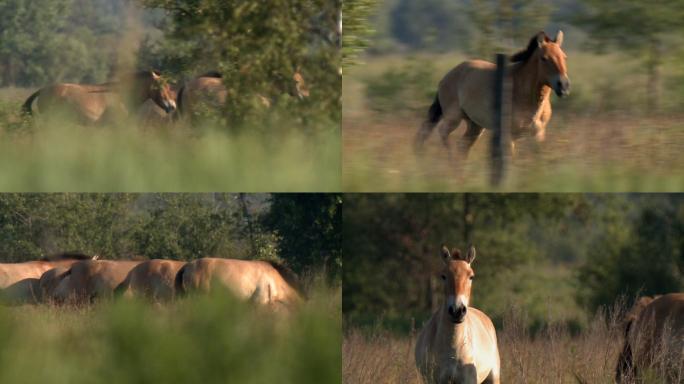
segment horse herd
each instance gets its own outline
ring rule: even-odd
[[[441,276],[444,284],[444,303],[424,326],[417,339],[415,349],[415,360],[417,368],[426,383],[444,384],[465,383],[500,383],[501,367],[495,328],[489,317],[481,311],[470,306],[470,299],[474,272],[471,265],[476,255],[475,248],[471,246],[465,256],[457,249],[450,251],[442,245],[441,258],[444,264]],[[641,298],[627,314],[624,323],[624,344],[617,362],[615,377],[617,383],[634,383],[642,372],[658,366],[663,374],[682,379],[684,366],[684,293],[672,293],[653,298],[647,297]]]
[[[37,260],[18,263],[0,263],[0,287],[5,304],[37,304],[42,303],[65,304],[82,304],[116,296],[145,298],[157,302],[168,302],[181,295],[193,292],[208,292],[218,289],[225,289],[239,300],[248,301],[278,311],[290,311],[299,305],[305,296],[295,275],[283,265],[269,261],[214,258],[202,258],[186,262],[166,259],[134,260],[101,260],[96,256],[73,253],[65,253]]]
[[[183,118],[191,119],[203,110],[219,111],[226,102],[229,92],[223,81],[222,73],[211,71],[191,79],[177,88],[170,85],[168,80],[155,70],[147,70],[122,75],[115,81],[98,84],[57,83],[40,88],[28,97],[22,106],[22,114],[32,116],[36,107],[40,116],[52,118],[58,116],[85,125],[101,125],[114,122],[125,116],[136,116],[141,124],[154,123],[170,123]],[[282,83],[287,84],[277,91],[301,99],[308,97],[310,91],[298,67],[290,80]],[[277,98],[270,98],[259,94],[255,98],[268,109]]]

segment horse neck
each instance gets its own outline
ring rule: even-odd
[[[439,312],[438,333],[440,333],[439,339],[449,343],[449,347],[455,350],[457,356],[465,356],[464,349],[469,346],[468,340],[468,326],[467,315],[463,322],[459,324],[454,324],[450,319],[443,305]]]
[[[532,60],[526,62],[515,64],[512,69],[514,100],[524,103],[532,107],[538,108],[543,102],[543,101],[549,97],[551,89],[543,83],[543,80],[539,78],[538,68]]]

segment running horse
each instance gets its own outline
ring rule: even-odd
[[[507,72],[512,81],[512,112],[510,130],[513,148],[514,141],[524,136],[533,135],[539,143],[544,140],[546,127],[552,115],[550,96],[552,90],[560,97],[568,96],[570,89],[570,83],[567,72],[566,56],[561,48],[564,33],[560,30],[553,41],[543,32],[537,33],[529,42],[527,48],[513,55]],[[480,60],[470,60],[460,64],[446,74],[439,84],[437,96],[429,109],[428,117],[416,134],[414,146],[417,153],[421,153],[424,142],[436,126],[443,144],[451,156],[451,150],[448,137],[464,120],[468,125],[459,145],[459,151],[465,159],[469,150],[481,135],[484,128],[494,128],[494,95],[496,64]]]
[[[86,84],[60,83],[44,87],[33,93],[25,102],[22,107],[22,111],[29,116],[33,114],[32,106],[35,100],[41,115],[57,113],[65,114],[69,118],[87,125],[102,123],[114,114],[127,115],[132,111],[136,111],[144,102],[150,99],[167,113],[174,111],[176,107],[175,95],[171,91],[169,86],[158,71],[141,71],[123,76],[117,81],[94,85]]]
[[[471,246],[464,257],[457,248],[450,252],[446,246],[442,246],[441,255],[444,265],[441,277],[444,283],[445,302],[424,326],[417,339],[415,350],[416,365],[426,383],[441,384],[468,383],[500,383],[500,362],[495,329],[489,317],[479,310],[469,306],[474,273],[471,265],[476,255],[475,247]]]

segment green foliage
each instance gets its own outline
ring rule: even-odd
[[[341,250],[342,246],[342,196],[338,194],[274,194],[271,200],[271,208],[268,214],[263,217],[263,225],[278,234],[280,253],[281,257],[287,260],[293,269],[297,272],[303,272],[307,269],[324,269],[328,278],[332,280],[341,278],[342,260]]]
[[[421,60],[410,60],[398,68],[390,68],[377,77],[369,77],[365,79],[366,91],[366,97],[368,101],[368,107],[375,112],[394,115],[398,113],[406,113],[415,114],[425,109],[424,100],[434,98],[436,91],[436,85],[433,79],[435,68],[430,62]]]
[[[684,287],[684,257],[682,240],[684,236],[684,200],[678,195],[666,195],[664,196],[641,196],[633,199],[639,202],[638,208],[629,208],[627,200],[616,206],[617,210],[613,210],[603,213],[608,224],[605,231],[592,245],[587,261],[581,268],[578,276],[582,288],[578,293],[578,298],[592,309],[604,305],[610,305],[622,294],[631,300],[637,295],[651,295],[682,291]]]
[[[124,6],[118,3],[104,0],[91,1],[87,0],[5,0],[0,3],[0,12],[3,16],[0,20],[0,86],[16,85],[27,86],[43,85],[50,82],[65,80],[77,82],[103,80],[112,68],[117,46],[109,42],[116,39],[123,26],[122,18]]]
[[[44,382],[73,384],[175,382],[223,383],[227,381],[245,383],[283,382],[290,383],[333,383],[341,381],[341,350],[340,293],[319,288],[314,291],[314,297],[298,312],[284,318],[235,301],[221,292],[208,297],[195,297],[163,307],[153,307],[143,303],[122,301],[102,304],[88,308],[21,307],[15,308],[0,307],[0,339],[5,347],[0,353],[0,382]],[[33,369],[36,359],[40,361],[41,369]]]
[[[345,0],[341,3],[343,8],[342,12],[344,19],[344,32],[342,36],[342,65],[346,67],[356,63],[357,57],[368,47],[370,42],[369,38],[374,31],[370,24],[370,17],[378,3],[378,0]]]
[[[294,86],[293,75],[299,69],[311,90],[311,96],[304,101],[290,105],[290,115],[323,114],[336,121],[340,116],[340,83],[339,68],[340,62],[338,20],[341,3],[337,0],[278,0],[266,2],[251,2],[216,0],[192,1],[144,0],[145,7],[167,10],[171,20],[165,27],[166,46],[176,47],[172,57],[162,59],[171,62],[188,74],[198,75],[209,70],[221,70],[228,92],[227,103],[223,111],[227,121],[234,127],[245,121],[259,121],[264,114],[255,101],[259,95],[274,100],[292,92]],[[297,113],[292,112],[291,107],[296,107]]]
[[[414,49],[443,49],[447,47],[451,48],[454,44],[463,46],[462,41],[467,41],[467,32],[465,28],[466,21],[464,15],[460,12],[461,8],[456,2],[446,0],[426,0],[422,1],[408,0],[400,0],[391,11],[391,32],[398,42]]]

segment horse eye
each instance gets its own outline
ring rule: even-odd
[[[549,58],[545,56],[542,56],[542,61],[546,62],[547,60],[548,62]]]
[[[442,280],[444,280],[445,282],[446,278],[446,275],[442,274],[441,276]]]
[[[474,275],[473,275],[468,278],[471,280],[475,279],[474,278]]]

